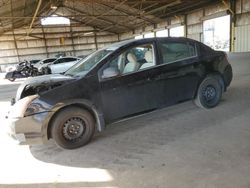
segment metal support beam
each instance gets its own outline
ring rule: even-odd
[[[124,4],[127,0],[124,0],[118,4],[112,9],[102,14],[101,15],[96,17],[92,19],[87,22],[86,21],[86,26],[89,22],[90,23],[98,19],[99,18],[100,18],[105,15],[106,15],[120,6]]]
[[[85,22],[84,22],[81,20],[75,19],[71,19],[79,22],[81,21],[85,26],[94,26],[89,24],[93,23],[93,20],[97,20],[108,23],[108,24],[112,24],[112,27],[111,28],[115,26],[116,25],[122,27],[126,29],[132,30],[132,28],[123,24],[113,22],[113,21],[106,19],[105,20],[102,16],[98,16],[94,17],[91,21]],[[78,12],[82,14],[87,14],[81,10],[75,9],[77,8],[73,8],[66,6],[64,7],[71,11]],[[104,29],[106,29],[105,27]]]
[[[35,20],[39,10],[42,2],[42,0],[39,0],[34,14],[31,22],[27,33],[27,37],[29,35],[32,29],[33,24]]]
[[[230,10],[233,12],[231,12],[232,14],[230,18],[230,24],[231,22],[230,27],[230,51],[233,52],[235,51],[235,33],[236,17],[236,0],[230,0]]]
[[[96,32],[94,32],[94,37],[95,49],[98,50],[97,37]]]
[[[120,8],[121,7],[115,7],[111,5],[107,4],[104,3],[106,2],[102,2],[101,4],[100,2],[100,5],[104,5],[105,6],[114,9],[112,10],[116,10],[118,11],[126,14],[126,16],[133,16],[133,17],[141,19],[148,22],[152,24],[157,23],[151,19],[150,19],[146,17],[142,14],[142,11],[138,10],[139,14],[138,13],[134,14],[130,11],[125,10]]]
[[[14,29],[13,18],[11,23],[12,29],[12,31],[14,43],[15,48],[17,56],[18,62],[20,62],[20,60],[18,48],[15,35]],[[11,15],[12,17],[13,15],[13,5],[12,2],[13,4],[12,0],[10,0]]]
[[[73,56],[76,56],[75,50],[74,37],[73,39],[72,27],[70,27],[70,34],[71,38],[70,36],[73,50]]]
[[[44,32],[44,28],[42,25],[42,30],[44,41],[44,42],[46,53],[47,59],[49,56],[48,49],[46,37]]]
[[[187,18],[187,14],[185,14],[184,17],[184,36],[187,37],[188,37],[188,31]]]
[[[151,10],[145,13],[147,14],[151,14],[162,10],[175,5],[181,4],[183,2],[181,0],[177,0],[175,1],[174,1],[163,6],[161,6],[152,10]]]
[[[164,14],[160,15],[160,18],[164,18],[174,16],[178,14],[183,13],[181,14],[187,13],[193,10],[203,8],[201,7],[205,7],[209,5],[215,5],[220,3],[220,1],[215,1],[214,3],[214,0],[210,0],[206,1],[199,1],[196,3],[195,3],[188,5],[184,6],[181,8],[179,8],[175,10],[167,12]]]
[[[231,5],[232,3],[231,2],[233,1],[230,0],[230,4],[229,4],[224,0],[222,0],[222,2],[225,6],[230,12],[231,14],[235,14],[235,12],[231,9]]]

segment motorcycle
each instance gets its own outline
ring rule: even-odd
[[[33,66],[30,62],[26,61],[19,63],[17,66],[16,70],[9,72],[5,75],[5,79],[7,79],[12,82],[16,80],[14,79],[21,78],[26,78],[32,76],[37,76],[41,74],[39,73],[37,68]]]

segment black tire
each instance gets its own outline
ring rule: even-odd
[[[222,78],[218,75],[208,75],[201,83],[197,91],[196,97],[194,101],[197,106],[207,109],[212,108],[218,105],[221,99],[224,87]]]
[[[78,107],[67,107],[58,113],[52,122],[51,135],[52,137],[55,141],[57,145],[65,149],[73,149],[81,147],[89,143],[93,136],[95,131],[95,121],[93,117],[88,111]]]
[[[8,78],[9,81],[14,82],[15,80],[15,78]]]

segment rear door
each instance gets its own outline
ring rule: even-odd
[[[160,66],[161,70],[159,74],[155,79],[162,84],[163,91],[159,97],[161,99],[163,99],[159,102],[163,105],[169,105],[184,101],[193,98],[195,94],[198,84],[200,80],[200,69],[201,69],[198,56],[196,44],[195,42],[184,39],[158,39],[158,50],[160,53],[161,64]]]

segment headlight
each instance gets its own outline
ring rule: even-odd
[[[12,106],[8,116],[13,118],[17,118],[24,117],[25,112],[31,102],[39,96],[37,95],[30,95],[32,96],[28,96],[20,100],[19,100]]]
[[[47,109],[43,107],[40,103],[30,103],[26,109],[25,114],[24,112],[24,116],[28,116],[41,112],[46,111]]]

